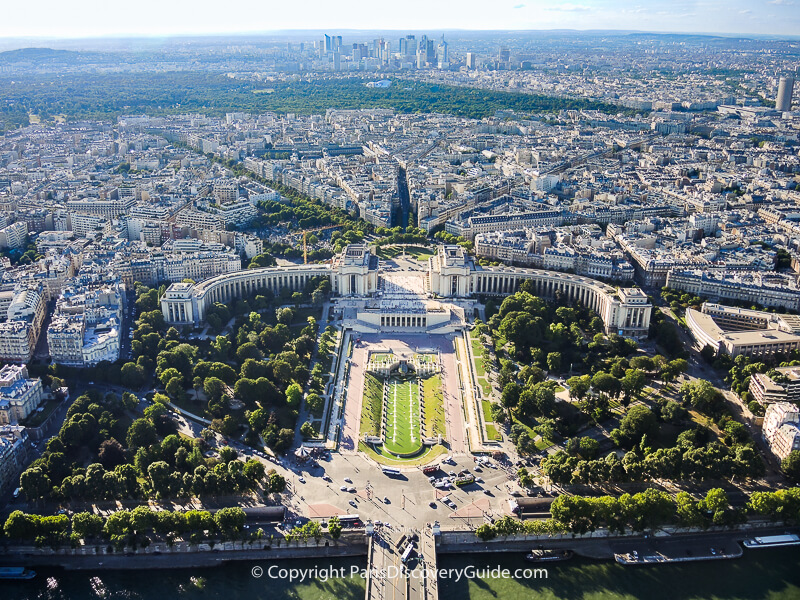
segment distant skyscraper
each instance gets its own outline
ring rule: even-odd
[[[787,112],[791,110],[794,81],[794,76],[787,76],[785,77],[781,77],[779,81],[778,92],[776,103],[776,110],[783,112]]]
[[[449,68],[449,58],[448,45],[443,36],[439,44],[437,49],[438,61],[438,65],[439,69],[445,69]]]
[[[324,34],[324,43],[323,52],[326,54],[332,51],[332,39],[330,35]]]
[[[474,53],[470,52],[466,54],[466,65],[468,69],[475,69],[476,67],[476,57]]]
[[[499,52],[499,60],[502,62],[509,62],[510,58],[510,50],[507,48],[501,48]]]

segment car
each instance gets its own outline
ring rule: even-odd
[[[14,490],[13,494],[13,498],[15,499],[19,497],[21,492],[21,489],[18,487]]]
[[[345,476],[344,481],[347,483],[353,483],[351,479],[352,478],[346,477]]]
[[[480,477],[478,477],[474,480],[478,483],[484,483],[484,480]]]
[[[380,526],[382,525],[382,521],[378,520],[375,520],[373,525]]]
[[[481,467],[477,466],[473,469],[476,472],[482,472],[482,471]]]
[[[357,503],[353,500],[350,500],[349,503],[351,506],[356,507],[357,507]]]
[[[429,482],[434,483],[436,481],[436,477],[432,476],[431,476],[427,479],[429,479]]]
[[[302,483],[306,483],[306,481],[304,477],[300,476],[298,479],[299,482]]]
[[[323,480],[327,482],[331,482],[331,478],[327,475],[323,475],[322,478]]]
[[[390,501],[388,497],[384,497],[383,501],[385,504],[389,504],[390,502]]]
[[[354,487],[351,487],[347,488],[347,491],[351,493],[355,493],[356,492],[356,488]]]
[[[456,475],[455,471],[452,471],[452,470],[448,472],[448,475],[452,477],[455,477]]]
[[[437,508],[437,504],[433,501],[431,501],[430,503],[429,501],[429,506],[433,508]]]
[[[340,487],[340,491],[342,491],[346,492],[348,488],[346,487],[348,486],[343,485],[341,486]]]

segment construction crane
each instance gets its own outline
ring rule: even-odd
[[[303,244],[303,248],[304,264],[308,264],[307,257],[307,234],[334,228],[342,227],[342,225],[330,225],[306,230],[302,231]]]

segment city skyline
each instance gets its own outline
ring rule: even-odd
[[[383,30],[391,23],[391,30],[440,30],[509,31],[566,29],[585,30],[630,30],[660,32],[795,36],[800,29],[800,12],[795,0],[771,0],[722,2],[714,0],[703,2],[681,0],[669,3],[660,0],[622,3],[605,0],[580,0],[573,2],[505,0],[487,11],[485,5],[472,0],[460,3],[458,12],[445,5],[412,0],[400,11],[362,11],[350,0],[335,5],[317,0],[306,0],[300,5],[264,7],[250,0],[244,0],[238,11],[220,14],[210,2],[193,3],[189,13],[185,3],[164,4],[143,0],[135,11],[93,0],[80,2],[78,8],[49,0],[39,0],[36,20],[30,20],[30,5],[7,6],[0,28],[0,38],[83,38],[137,36],[170,36],[285,32],[295,30]]]

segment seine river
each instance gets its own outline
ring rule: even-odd
[[[468,581],[440,580],[440,600],[514,600],[519,599],[578,600],[800,600],[800,549],[746,551],[742,559],[646,567],[624,567],[612,562],[598,562],[579,559],[547,566],[548,579],[500,578],[489,576]],[[29,583],[0,583],[0,597],[9,600],[51,599],[56,600],[127,599],[157,600],[177,598],[235,600],[241,598],[249,600],[363,600],[365,581],[358,575],[349,575],[352,569],[363,569],[366,562],[352,559],[332,559],[316,567],[332,567],[336,576],[325,581],[292,582],[268,577],[269,567],[311,569],[316,564],[309,560],[296,561],[237,563],[213,569],[80,572],[66,572],[54,569],[39,569],[37,578]],[[533,566],[517,554],[440,556],[439,568],[458,570],[471,566],[478,570],[500,568],[510,573]],[[259,579],[252,576],[253,567],[261,567],[263,574]]]

